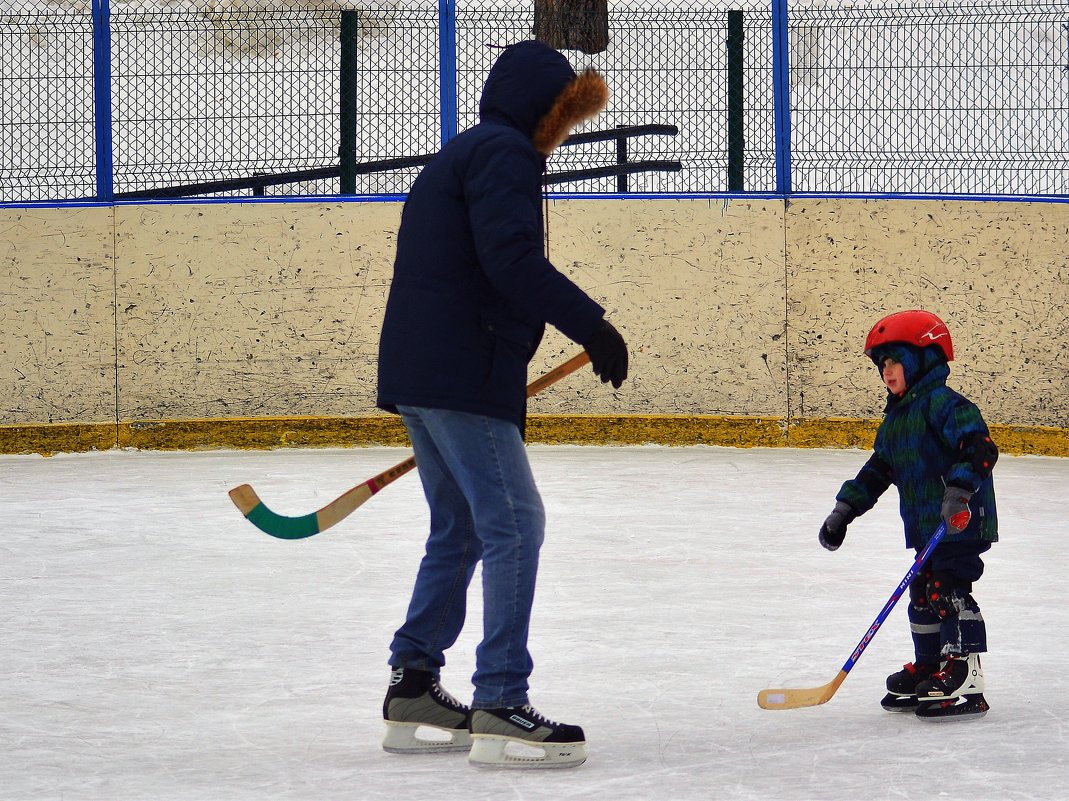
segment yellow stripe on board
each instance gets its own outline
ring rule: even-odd
[[[57,453],[83,452],[97,450],[107,450],[115,447],[117,442],[117,425],[113,423],[73,423],[6,425],[0,426],[0,454],[12,454],[35,453],[46,455]]]
[[[32,424],[0,426],[0,454],[80,452],[118,448],[149,450],[253,449],[333,447],[408,446],[408,438],[398,417],[384,415],[348,418],[332,417],[277,417],[147,421],[143,422]],[[527,441],[534,443],[596,445],[627,445],[650,444],[677,446],[701,444],[731,447],[871,448],[878,421],[842,418],[793,420],[771,417],[692,415],[530,415],[527,424]],[[991,425],[992,436],[1003,454],[1069,457],[1069,429],[1040,427]]]

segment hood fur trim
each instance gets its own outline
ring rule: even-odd
[[[551,108],[536,126],[532,139],[534,146],[543,156],[548,157],[566,140],[575,126],[597,115],[606,107],[608,100],[608,88],[602,76],[593,69],[586,69],[569,83],[557,98]]]

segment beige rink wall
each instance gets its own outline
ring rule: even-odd
[[[555,200],[548,206],[551,259],[602,304],[632,349],[631,379],[615,394],[584,368],[531,401],[531,441],[868,447],[882,410],[883,392],[876,370],[861,353],[866,332],[884,314],[904,308],[928,308],[949,322],[957,354],[950,382],[980,405],[1004,452],[1069,455],[1069,203],[830,199],[770,200],[574,200]],[[0,453],[75,451],[111,447],[170,448],[401,444],[405,438],[397,419],[374,409],[376,351],[401,204],[373,202],[251,202],[239,204],[155,204],[100,207],[0,209]],[[531,367],[532,378],[581,349],[551,330]]]

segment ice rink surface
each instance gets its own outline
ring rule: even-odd
[[[987,556],[988,571],[974,591],[987,621],[991,652],[984,658],[990,714],[969,723],[929,723],[880,709],[884,677],[912,657],[904,603],[900,603],[830,703],[811,709],[767,712],[756,707],[756,692],[768,686],[821,686],[836,675],[909,566],[894,489],[852,528],[836,554],[821,549],[815,536],[841,482],[857,473],[866,452],[774,449],[532,446],[531,457],[550,517],[532,628],[532,702],[546,715],[585,727],[590,758],[572,771],[475,771],[462,755],[396,756],[380,751],[388,642],[403,616],[425,537],[427,511],[414,473],[386,489],[335,528],[300,542],[271,539],[240,517],[226,490],[249,481],[272,510],[289,516],[309,512],[408,455],[400,449],[171,453],[125,452],[0,458],[0,799],[15,801],[282,801],[487,799],[492,801],[682,799],[1061,801],[1069,797],[1067,588],[1069,459],[1003,456],[995,471],[1002,539]],[[468,626],[442,675],[447,690],[468,701],[481,604],[475,583]]]

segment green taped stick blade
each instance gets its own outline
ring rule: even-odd
[[[289,517],[277,514],[269,509],[261,502],[246,514],[247,519],[261,530],[270,535],[277,538],[291,540],[306,538],[317,534],[320,530],[317,513],[313,513],[297,517]]]

